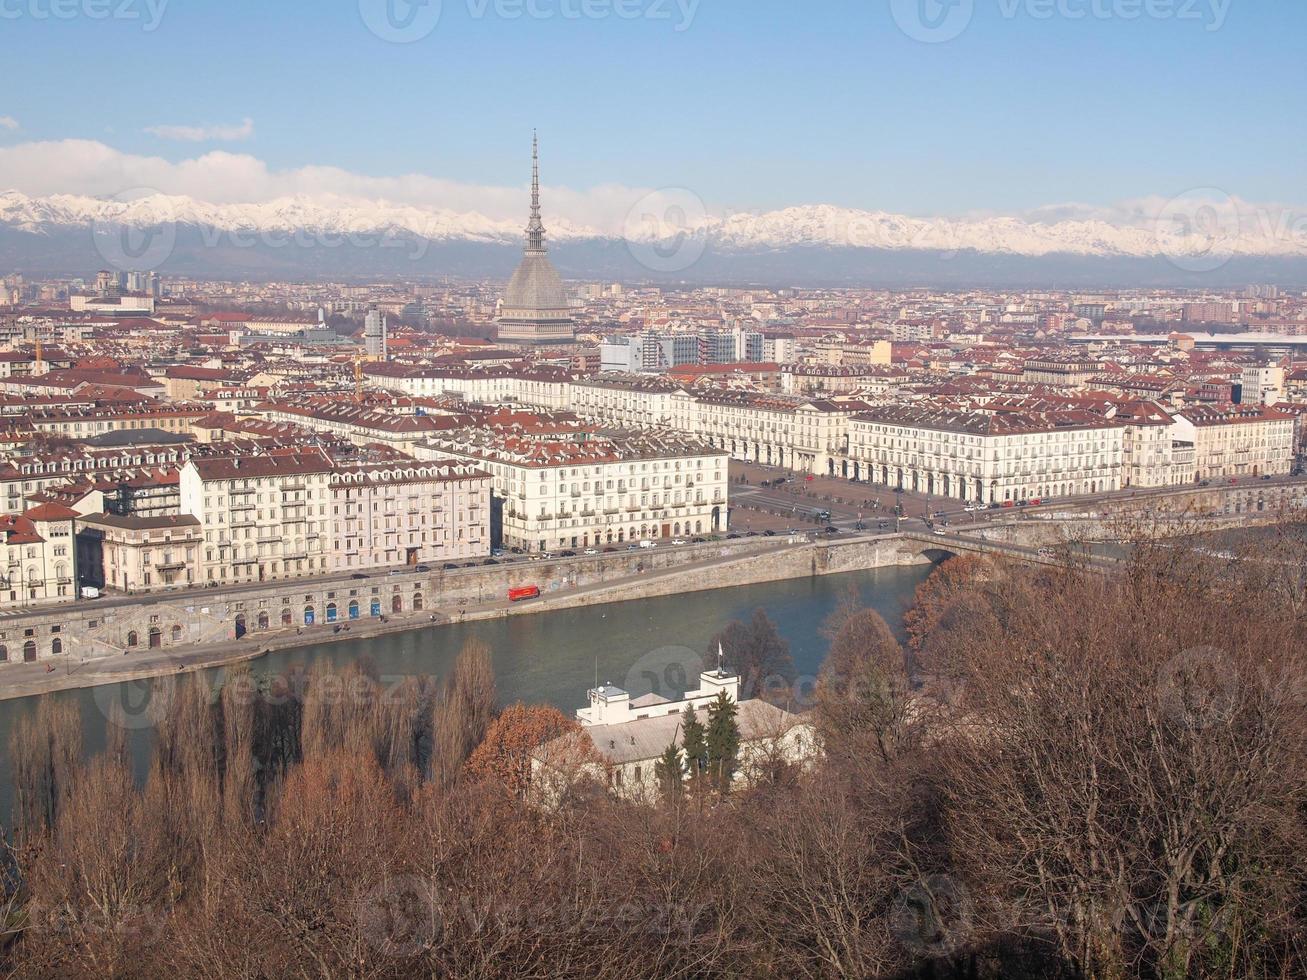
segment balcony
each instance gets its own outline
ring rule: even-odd
[[[185,568],[187,563],[183,560],[159,563],[155,566],[158,571],[175,571]]]

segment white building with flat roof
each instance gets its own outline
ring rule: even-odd
[[[693,708],[701,724],[707,725],[707,707],[723,693],[736,704],[735,720],[740,737],[734,781],[745,782],[776,759],[803,765],[817,750],[812,726],[795,714],[758,698],[739,702],[739,677],[720,667],[700,673],[700,687],[673,701],[652,693],[631,699],[629,693],[608,683],[588,691],[588,706],[577,711],[583,736],[578,744],[574,736],[566,736],[537,750],[532,757],[533,784],[540,788],[543,803],[558,793],[557,777],[572,778],[583,776],[603,779],[613,793],[632,802],[653,803],[660,793],[656,764],[670,746],[681,746],[683,717]],[[567,761],[584,759],[575,771],[562,773]]]

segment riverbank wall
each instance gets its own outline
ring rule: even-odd
[[[930,562],[920,546],[898,536],[829,541],[797,536],[720,542],[689,549],[597,556],[565,563],[537,563],[452,570],[435,576],[409,575],[311,585],[302,582],[261,591],[192,596],[173,601],[124,603],[94,608],[97,615],[79,629],[80,619],[68,616],[25,624],[23,629],[59,631],[47,635],[65,640],[73,652],[101,639],[95,631],[169,630],[181,626],[182,635],[209,630],[211,639],[130,647],[91,657],[67,653],[45,656],[42,663],[0,666],[0,699],[235,664],[279,650],[461,623],[828,574]],[[539,584],[542,598],[515,604],[498,599],[509,586]],[[239,637],[230,622],[241,615],[247,631]],[[373,601],[380,601],[387,613],[372,615]],[[303,622],[306,608],[314,610],[313,623]],[[324,619],[328,607],[335,609],[336,621]],[[289,624],[283,624],[282,610],[292,612]],[[349,616],[354,603],[358,604],[358,618]]]

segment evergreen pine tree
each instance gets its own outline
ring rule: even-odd
[[[680,800],[684,791],[683,782],[686,770],[680,748],[674,741],[666,749],[655,765],[655,773],[661,796],[666,804],[674,804]]]
[[[707,767],[712,783],[721,794],[727,793],[736,768],[739,746],[739,731],[736,721],[737,705],[726,692],[722,691],[708,707],[708,723],[706,735],[706,749]]]
[[[704,727],[698,720],[692,705],[687,710],[682,726],[682,743],[692,788],[697,790],[700,785],[700,780],[707,766],[708,752]]]

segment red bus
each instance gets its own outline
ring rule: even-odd
[[[510,602],[516,602],[538,598],[541,594],[538,586],[532,585],[518,588],[510,589],[508,593],[508,598]]]

